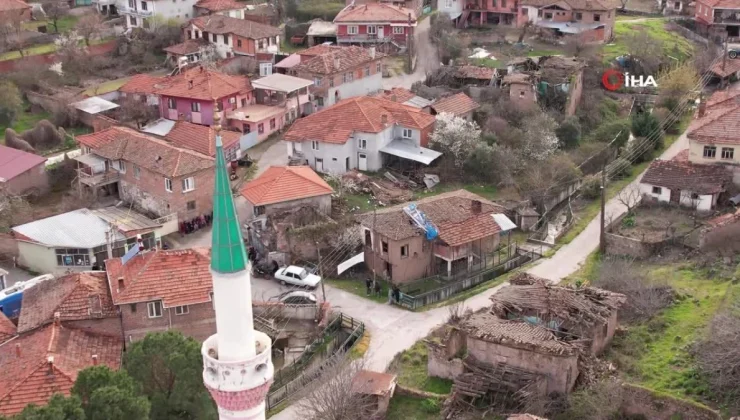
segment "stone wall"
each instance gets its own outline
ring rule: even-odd
[[[689,420],[720,420],[722,417],[716,412],[705,406],[694,402],[682,400],[631,384],[624,384],[623,409],[626,414],[641,415],[651,420],[672,420],[676,419]]]
[[[434,341],[427,341],[428,353],[428,376],[453,379],[464,372],[464,367],[462,361],[459,356],[466,348],[466,336],[464,332],[453,328],[446,336],[443,343],[438,343]]]

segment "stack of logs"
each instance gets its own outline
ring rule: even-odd
[[[524,408],[529,401],[538,397],[537,390],[545,379],[543,376],[520,368],[500,363],[492,365],[479,361],[469,355],[463,362],[466,371],[454,379],[451,395],[445,403],[443,414],[446,419],[455,419],[463,412],[478,408],[490,408],[495,407],[508,410]]]

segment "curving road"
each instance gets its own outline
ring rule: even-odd
[[[418,49],[416,67],[413,73],[409,74],[402,74],[388,78],[384,78],[382,84],[384,89],[390,89],[394,87],[399,87],[410,88],[412,84],[418,81],[423,81],[426,77],[427,72],[437,69],[440,65],[435,46],[429,40],[430,18],[426,18],[419,23],[416,28],[415,43]]]

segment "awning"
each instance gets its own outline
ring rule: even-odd
[[[497,225],[501,228],[501,231],[507,231],[515,229],[517,227],[515,223],[510,220],[506,215],[502,214],[493,214],[492,216]]]
[[[341,263],[337,267],[337,274],[341,274],[348,269],[357,264],[364,261],[364,252],[362,252]]]
[[[392,155],[402,158],[416,161],[428,165],[443,154],[441,153],[430,149],[417,146],[409,141],[399,140],[393,140],[393,141],[381,149],[380,152],[386,153]]]
[[[106,164],[104,159],[96,155],[91,153],[86,154],[82,154],[74,157],[73,159],[90,167],[93,167]]]
[[[79,110],[93,115],[113,109],[120,107],[118,104],[108,101],[98,96],[94,96],[78,102],[72,104],[75,108]]]
[[[561,22],[539,21],[535,24],[538,26],[551,29],[556,29],[564,33],[575,34],[580,33],[585,31],[597,29],[605,25],[602,23],[583,23]]]

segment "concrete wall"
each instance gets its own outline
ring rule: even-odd
[[[325,195],[271,204],[265,206],[265,215],[269,216],[278,213],[293,209],[309,206],[317,209],[323,213],[329,215],[331,212],[331,197],[330,193]],[[254,213],[254,206],[250,201],[245,199],[245,210],[244,214],[245,218],[241,221],[247,221],[255,218]]]
[[[3,187],[12,192],[19,195],[34,190],[38,193],[43,193],[47,191],[49,187],[48,179],[45,166],[45,162],[43,162],[5,182],[0,183]]]
[[[49,273],[58,276],[64,275],[68,270],[72,272],[79,272],[91,270],[91,266],[58,266],[56,257],[55,248],[46,247],[46,246],[30,242],[18,240],[18,259],[17,261],[18,265],[29,269],[35,272],[43,274]],[[92,265],[95,260],[94,256],[90,250],[90,261]]]
[[[424,245],[425,239],[420,236],[409,238],[399,241],[393,241],[376,233],[373,237],[373,247],[364,246],[365,262],[371,270],[395,283],[406,283],[432,275],[433,271],[432,264],[433,259],[432,250],[432,244]],[[401,248],[404,244],[409,246],[409,256],[401,258]],[[382,252],[382,242],[388,243],[388,252]],[[387,264],[391,264],[390,277],[387,268]],[[363,229],[363,243],[365,233],[367,229]]]
[[[443,345],[433,344],[428,344],[428,363],[427,367],[429,376],[444,378],[453,380],[456,377],[464,372],[464,367],[461,359],[457,357],[465,349],[467,344],[465,334],[456,329],[451,331],[446,341]]]
[[[377,64],[374,62],[365,66],[370,68],[370,76],[358,79],[356,74],[363,74],[364,70],[356,71],[355,78],[352,82],[342,83],[333,88],[329,88],[328,94],[325,102],[325,106],[329,106],[334,104],[339,100],[360,96],[364,96],[378,91],[382,89],[382,71],[377,73]]]
[[[691,199],[691,191],[680,191],[680,197],[679,201],[681,206],[692,208],[696,207],[697,211],[708,211],[712,209],[716,206],[719,194],[707,195],[709,194],[699,195],[698,199]],[[659,193],[653,192],[653,187],[657,187],[653,185],[645,183],[640,183],[640,192],[643,197],[646,197],[655,201],[668,203],[670,202],[671,190],[665,187],[660,187],[661,188]]]
[[[124,338],[128,343],[144,338],[148,332],[160,332],[174,329],[194,338],[201,342],[216,332],[215,315],[212,302],[189,305],[189,314],[175,315],[175,308],[164,308],[161,317],[148,318],[147,302],[138,302],[140,303],[118,305],[122,319]]]
[[[591,348],[591,352],[596,355],[600,354],[609,344],[613,338],[615,332],[618,324],[617,315],[618,317],[616,310],[609,318],[607,324],[595,326],[592,330],[591,336],[593,340]]]
[[[320,305],[287,305],[275,302],[253,302],[253,314],[256,316],[261,316],[269,318],[274,318],[278,317],[296,320],[311,321],[315,321],[321,318]]]
[[[712,144],[705,144],[689,140],[689,161],[702,164],[724,163],[731,164],[740,164],[740,148],[734,147],[732,145]],[[716,147],[716,154],[714,158],[704,158],[704,146],[712,146]],[[723,149],[733,149],[733,159],[721,159]]]
[[[521,368],[544,375],[547,379],[547,393],[567,393],[571,391],[579,374],[578,367],[578,355],[555,355],[516,348],[468,337],[467,342],[468,353],[480,361],[492,364],[503,363]]]

